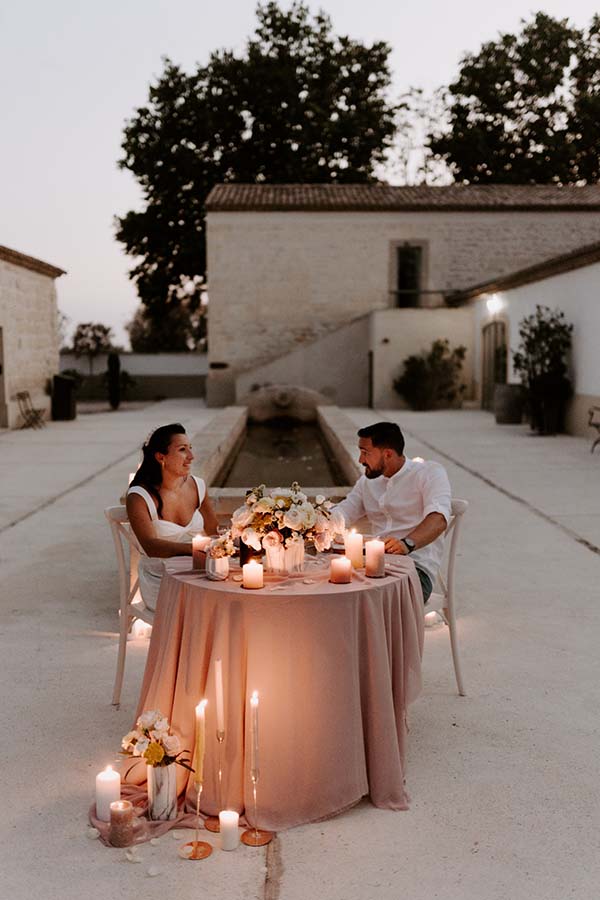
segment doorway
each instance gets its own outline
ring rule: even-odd
[[[505,322],[493,320],[482,329],[482,409],[493,411],[494,395],[494,386],[498,383],[504,384],[507,380],[507,360],[506,327]]]

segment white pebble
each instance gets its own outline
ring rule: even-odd
[[[89,839],[93,840],[98,838],[99,837],[99,833],[98,829],[91,827],[90,826],[87,830],[86,834]]]
[[[155,877],[161,874],[161,869],[159,867],[155,866],[150,866],[147,871],[147,875],[150,877]]]
[[[149,843],[155,846],[160,844],[160,838],[152,838]]]

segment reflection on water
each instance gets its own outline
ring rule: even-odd
[[[247,434],[238,455],[219,486],[226,487],[250,487],[263,483],[271,487],[286,486],[295,480],[306,486],[336,485],[343,483],[317,425],[312,423],[302,423],[288,419],[276,419],[268,423],[248,425]]]

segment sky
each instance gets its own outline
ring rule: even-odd
[[[117,168],[124,122],[146,101],[149,84],[161,75],[164,55],[190,72],[212,52],[223,47],[241,51],[255,24],[255,0],[105,0],[100,4],[82,0],[22,0],[0,7],[0,244],[49,262],[68,271],[57,282],[59,309],[68,316],[70,333],[78,322],[97,321],[112,326],[117,342],[127,345],[125,327],[139,303],[128,273],[132,263],[114,237],[114,217],[141,206],[141,195],[133,176]],[[538,5],[510,0],[492,4],[486,0],[421,0],[417,3],[400,0],[307,0],[312,12],[323,9],[332,17],[334,31],[368,43],[384,39],[392,46],[393,89],[398,95],[412,86],[432,89],[452,81],[462,55],[504,31],[513,32],[538,9],[583,28],[600,8],[599,0],[546,0]],[[280,0],[282,8],[289,8],[289,0]]]

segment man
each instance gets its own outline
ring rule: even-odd
[[[421,584],[425,604],[431,595],[443,554],[443,535],[449,522],[451,513],[451,489],[445,469],[439,463],[411,460],[404,456],[404,438],[399,427],[394,423],[380,422],[358,430],[359,463],[366,470],[347,497],[335,508],[343,514],[347,527],[366,515],[375,533],[384,540],[386,553],[412,555]]]

